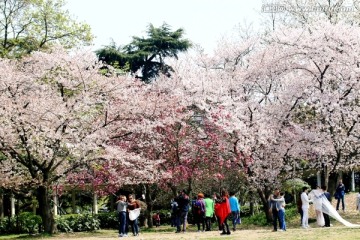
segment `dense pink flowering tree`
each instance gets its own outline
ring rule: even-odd
[[[199,56],[191,57],[177,64],[177,76],[172,79],[183,83],[185,92],[198,108],[210,115],[218,115],[218,119],[212,123],[222,127],[232,141],[236,161],[247,175],[248,184],[257,190],[263,202],[265,211],[267,207],[266,201],[271,188],[280,185],[283,180],[299,174],[305,159],[307,168],[319,169],[324,164],[333,172],[357,165],[359,131],[358,126],[359,108],[357,95],[359,90],[358,72],[359,66],[357,58],[358,52],[357,28],[340,24],[334,25],[326,23],[319,26],[310,25],[304,29],[283,28],[262,39],[248,39],[242,42],[222,42],[213,57],[200,51]]]
[[[192,118],[185,122],[163,128],[158,128],[157,131],[161,133],[163,145],[162,157],[165,160],[159,165],[170,177],[164,178],[162,184],[173,190],[173,193],[176,194],[179,186],[184,186],[189,193],[193,191],[195,185],[200,186],[204,189],[207,187],[202,184],[206,179],[213,179],[215,183],[222,180],[225,172],[231,169],[233,154],[229,153],[231,145],[228,140],[228,135],[204,116],[200,123],[196,122]]]
[[[153,181],[151,172],[156,162],[147,161],[146,156],[128,152],[112,144],[111,139],[120,138],[118,134],[122,132],[126,134],[133,132],[146,131],[160,124],[171,123],[173,119],[169,106],[176,98],[164,100],[163,95],[156,87],[142,84],[131,79],[105,77],[98,73],[102,63],[97,62],[96,57],[91,53],[78,52],[69,54],[60,48],[56,48],[47,53],[34,53],[30,57],[17,61],[13,61],[2,59],[0,63],[0,100],[2,104],[0,111],[0,153],[6,157],[1,158],[0,177],[1,187],[16,189],[21,188],[35,189],[41,210],[45,232],[54,232],[54,223],[50,206],[52,184],[59,181],[64,183],[66,175],[73,176],[91,166],[94,171],[101,169],[101,174],[109,176],[108,183],[121,185],[132,181],[135,174],[138,182]],[[94,174],[91,179],[94,186],[100,185],[99,174]]]
[[[359,112],[360,112],[358,95],[360,87],[359,80],[359,66],[358,55],[360,50],[358,36],[360,30],[356,27],[340,24],[334,25],[326,23],[318,26],[312,26],[307,29],[291,29],[270,39],[270,48],[282,50],[272,54],[273,61],[269,62],[272,69],[279,68],[278,82],[285,89],[280,99],[284,105],[293,102],[294,110],[290,116],[291,120],[301,126],[306,131],[308,146],[302,151],[310,156],[309,167],[320,169],[324,166],[326,171],[325,183],[327,183],[328,173],[336,173],[340,170],[349,170],[359,165],[358,159],[359,153]],[[296,101],[290,101],[289,96],[295,97]]]

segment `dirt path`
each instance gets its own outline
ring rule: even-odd
[[[303,229],[299,228],[289,229],[285,232],[272,232],[270,228],[266,229],[252,230],[240,230],[232,233],[231,235],[221,236],[218,231],[206,232],[199,232],[178,233],[180,234],[166,232],[150,233],[145,233],[139,236],[135,237],[132,236],[124,239],[158,240],[188,240],[201,239],[206,240],[233,239],[260,240],[258,239],[275,240],[287,240],[291,239],[302,240],[326,240],[333,239],[350,240],[359,239],[359,229],[342,227],[320,228],[314,227],[309,229]],[[51,240],[62,240],[66,239],[73,240],[106,240],[123,239],[118,237],[116,233],[112,231],[113,232],[106,233],[82,236],[83,237],[68,235],[59,236],[51,238]]]

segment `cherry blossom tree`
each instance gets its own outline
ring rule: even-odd
[[[283,166],[281,159],[284,155],[284,151],[280,152],[275,151],[277,142],[280,136],[279,131],[281,124],[277,121],[273,121],[268,113],[272,102],[268,95],[267,86],[271,86],[271,80],[255,82],[247,78],[248,56],[253,50],[255,39],[249,39],[245,42],[240,44],[233,42],[224,42],[212,57],[200,52],[199,56],[184,61],[178,64],[178,77],[173,81],[181,81],[185,86],[184,88],[196,106],[204,111],[213,124],[220,127],[225,135],[229,145],[225,151],[231,154],[230,160],[231,164],[237,166],[238,171],[247,175],[247,185],[253,186],[254,190],[264,186],[273,185]]]
[[[297,90],[299,98],[292,119],[303,126],[308,132],[310,146],[306,150],[317,158],[310,165],[319,169],[325,166],[327,173],[336,173],[340,170],[350,169],[359,165],[357,159],[359,152],[358,138],[359,134],[359,125],[358,121],[359,115],[358,93],[359,89],[359,64],[357,57],[359,51],[357,34],[359,33],[359,28],[341,24],[333,25],[325,23],[319,26],[313,26],[308,30],[287,30],[286,35],[279,34],[272,41],[272,48],[286,48],[286,52],[281,53],[276,56],[276,62],[272,62],[272,66],[281,66],[283,70],[282,79],[287,78],[294,82],[296,78],[300,87]],[[329,179],[327,175],[325,182]]]
[[[45,231],[54,232],[54,223],[50,206],[51,188],[53,183],[64,180],[67,175],[81,172],[85,168],[91,166],[95,169],[102,169],[103,175],[117,175],[120,169],[123,174],[115,179],[108,178],[114,184],[119,183],[120,177],[125,177],[121,184],[126,183],[136,175],[138,182],[153,180],[150,173],[157,162],[147,162],[147,158],[139,154],[130,153],[112,144],[111,139],[120,138],[116,134],[144,131],[173,120],[172,112],[166,103],[173,103],[177,98],[164,100],[159,90],[152,86],[147,86],[132,79],[110,78],[100,75],[99,70],[102,64],[97,62],[95,54],[84,52],[68,53],[60,48],[54,48],[48,53],[37,52],[28,57],[18,61],[14,61],[2,59],[0,65],[1,69],[0,96],[2,104],[0,111],[0,153],[7,157],[1,159],[1,181],[2,187],[17,189],[22,188],[36,189]],[[98,178],[95,173],[93,180],[95,185],[99,185]]]
[[[325,22],[335,24],[343,22],[352,25],[358,25],[360,21],[359,9],[360,5],[358,0],[264,0],[262,6],[262,20],[265,31],[266,32],[277,30],[283,26],[303,28]]]
[[[183,84],[185,93],[192,102],[209,116],[215,116],[213,123],[223,128],[233,142],[233,153],[237,164],[247,176],[248,184],[258,191],[267,214],[267,197],[274,186],[280,186],[282,180],[299,175],[305,161],[307,168],[319,169],[324,163],[335,172],[339,169],[357,165],[358,147],[357,140],[358,136],[358,107],[357,100],[358,84],[357,39],[358,29],[347,25],[324,23],[318,26],[310,25],[305,28],[283,28],[262,39],[249,38],[242,42],[232,41],[223,41],[213,56],[201,52],[195,57],[190,56],[176,65],[177,75],[172,80]]]

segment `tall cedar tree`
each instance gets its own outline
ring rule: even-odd
[[[191,45],[190,41],[186,39],[182,39],[184,32],[182,28],[177,29],[176,31],[172,32],[168,24],[164,23],[158,28],[154,27],[151,23],[148,27],[147,34],[147,38],[134,36],[131,43],[122,47],[117,47],[114,42],[97,51],[98,58],[113,66],[123,68],[129,67],[131,72],[136,73],[139,69],[141,72],[141,76],[136,76],[145,82],[150,82],[160,74],[170,76],[173,69],[171,66],[165,63],[165,57],[173,57],[178,58],[178,54],[187,50]]]

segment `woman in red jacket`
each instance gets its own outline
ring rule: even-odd
[[[221,192],[221,198],[217,200],[215,195],[215,213],[219,220],[219,225],[221,226],[222,230],[221,236],[226,234],[229,235],[231,234],[227,220],[230,215],[231,212],[229,200],[229,195],[228,193],[224,188]]]

